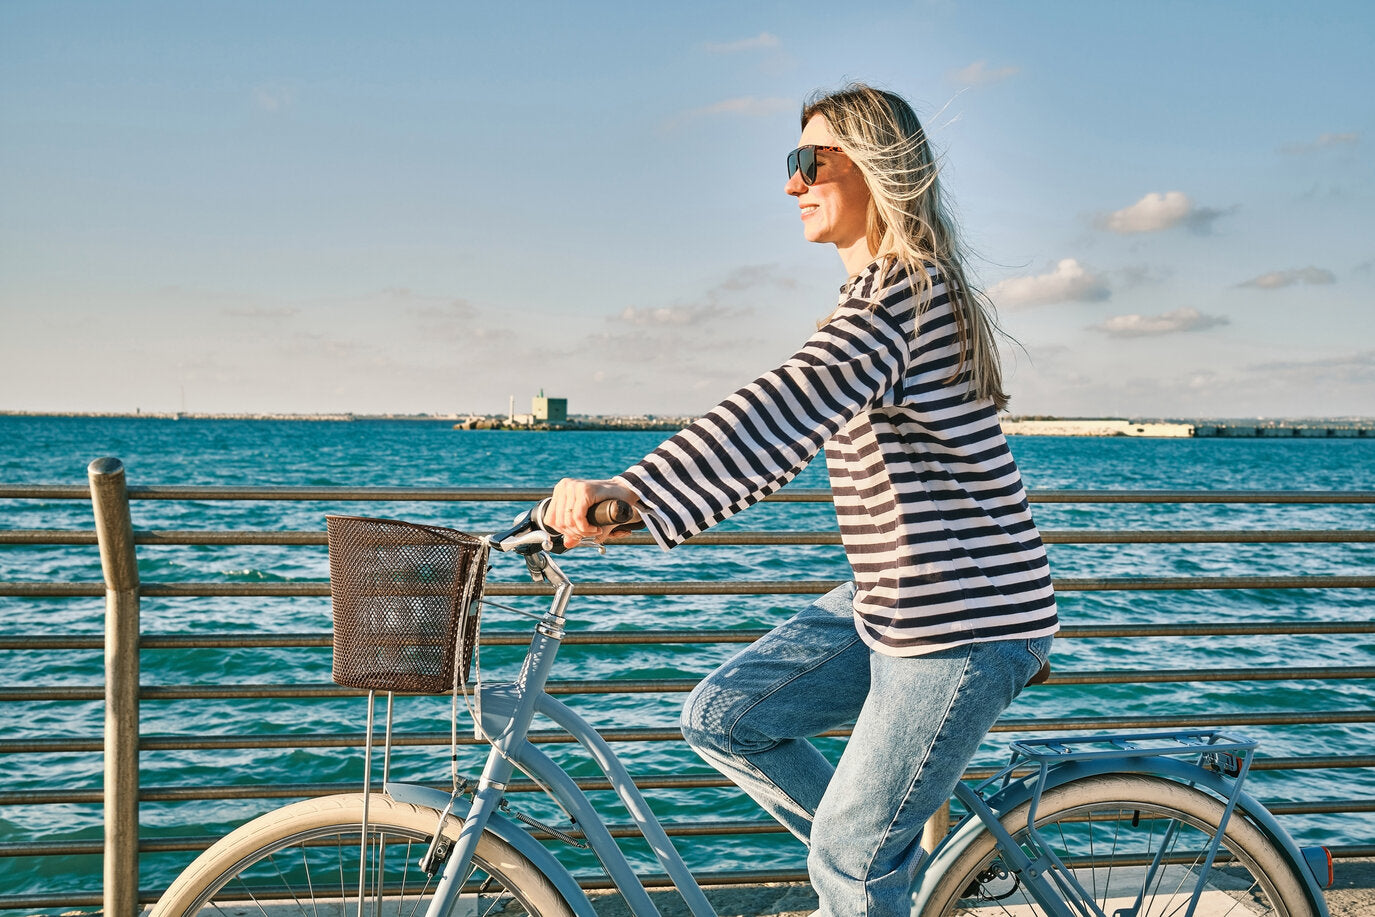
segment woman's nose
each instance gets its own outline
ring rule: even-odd
[[[789,177],[785,186],[785,193],[794,196],[799,196],[805,192],[807,185],[802,181],[800,170],[792,173]]]

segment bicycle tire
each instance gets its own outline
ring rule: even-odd
[[[207,849],[180,874],[155,905],[150,917],[187,917],[200,914],[262,913],[262,902],[279,901],[296,905],[302,914],[353,913],[358,900],[363,794],[347,794],[307,800],[277,809],[243,825]],[[437,811],[396,801],[374,793],[368,800],[369,857],[363,871],[369,875],[369,902],[384,902],[381,914],[423,914],[437,880],[424,875],[417,865],[438,825]],[[573,917],[574,910],[548,878],[516,849],[490,832],[483,832],[474,859],[476,870],[455,915],[530,915],[534,917]],[[443,831],[448,838],[456,838],[462,821],[450,816]]]
[[[1139,892],[1142,896],[1140,916],[1183,914],[1198,878],[1197,867],[1223,813],[1223,803],[1202,791],[1168,780],[1147,775],[1109,774],[1077,780],[1046,791],[1038,804],[1036,828],[1107,915],[1132,903]],[[1197,913],[1226,913],[1236,917],[1311,917],[1315,912],[1292,860],[1238,810],[1231,818]],[[984,830],[973,837],[936,884],[924,917],[1008,913],[1040,915],[1044,912],[1017,879],[1004,869],[993,836]],[[1025,849],[1028,802],[1004,815],[1003,825]],[[1166,842],[1168,818],[1178,825],[1165,850],[1166,865],[1146,887],[1147,864]],[[1217,910],[1204,909],[1205,900]]]

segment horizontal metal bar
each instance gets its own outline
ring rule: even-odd
[[[380,501],[438,501],[533,502],[548,495],[549,488],[439,488],[351,487],[142,485],[127,488],[130,499],[161,500]],[[1375,503],[1375,491],[1143,490],[1113,490],[1033,489],[1028,492],[1030,502],[1061,503]],[[83,485],[0,485],[0,499],[89,499],[89,489]],[[831,494],[828,488],[786,488],[765,499],[783,502],[830,502]]]
[[[800,884],[808,882],[807,872],[799,870],[727,870],[729,871],[695,872],[694,879],[703,887],[724,887],[744,885],[795,883]],[[103,902],[101,893],[97,891],[31,895],[0,895],[0,909],[61,908],[100,906]],[[1368,858],[1375,855],[1375,845],[1328,847],[1334,858]],[[672,888],[672,881],[667,875],[655,874],[637,876],[646,888]],[[583,888],[589,890],[603,890],[614,887],[609,879],[597,877],[581,878],[577,880]],[[162,894],[162,890],[140,890],[138,898],[140,904],[154,904]]]
[[[742,819],[738,820],[705,820],[697,822],[665,822],[662,827],[670,837],[725,837],[782,833],[786,830],[780,823],[772,820]],[[0,857],[18,857],[100,855],[104,848],[103,840],[86,841],[22,842],[0,844]],[[1352,799],[1287,802],[1262,802],[1274,815],[1345,814],[1355,812],[1375,812],[1375,799]],[[149,837],[145,831],[139,842],[139,853],[153,853],[186,851],[201,852],[220,838],[214,836]],[[635,838],[640,836],[640,829],[631,823],[611,823],[606,826],[612,836],[618,838]],[[575,837],[583,837],[583,831],[571,827],[565,833]],[[553,835],[536,829],[533,833],[543,839],[551,839]]]
[[[1045,685],[1126,684],[1303,680],[1338,680],[1375,678],[1375,666],[1310,666],[1242,669],[1109,670],[1053,673]],[[153,701],[207,699],[316,698],[363,696],[365,691],[332,684],[310,683],[304,684],[199,685],[192,684],[143,686],[139,699]],[[612,679],[550,680],[546,691],[553,695],[672,693],[689,692],[698,682],[689,677],[659,679]],[[104,699],[104,686],[0,687],[0,701],[83,701]]]
[[[1033,489],[1028,491],[1028,501],[1039,503],[1068,503],[1149,504],[1169,503],[1192,504],[1375,504],[1375,491],[1281,491],[1235,490],[1201,491],[1177,490],[1067,490]]]
[[[1149,683],[1356,679],[1375,678],[1375,666],[1310,666],[1245,669],[1110,670],[1054,673],[1045,684],[1144,684]],[[325,683],[294,684],[196,685],[149,685],[141,687],[139,699],[153,701],[204,699],[317,698],[363,696],[366,691]],[[670,693],[690,691],[698,682],[690,677],[660,679],[613,679],[551,680],[546,690],[552,695]],[[104,699],[104,686],[0,686],[0,701],[86,701]]]
[[[1338,529],[1310,530],[1045,530],[1040,534],[1046,544],[1157,544],[1366,543],[1375,542],[1375,531]],[[323,546],[328,542],[324,531],[149,530],[135,532],[134,540],[137,545]],[[684,544],[703,546],[797,545],[804,546],[841,544],[838,531],[733,531],[700,533]],[[30,530],[0,530],[0,544],[21,545],[95,545],[96,537],[94,531],[34,529]],[[617,541],[618,545],[654,545],[648,535],[633,535]]]
[[[145,803],[221,799],[296,799],[341,793],[358,792],[358,782],[352,781],[331,783],[202,785],[196,786],[146,786],[141,788],[140,801]],[[1318,770],[1375,767],[1375,755],[1329,755],[1294,757],[1258,757],[1253,760],[1252,770],[1280,771],[1297,770]],[[101,804],[103,792],[97,788],[11,791],[0,791],[0,806],[70,804]],[[635,785],[644,790],[674,790],[734,787],[733,783],[721,775],[703,773],[683,775],[647,775],[631,776]],[[574,780],[583,791],[600,791],[613,789],[606,777],[587,777]],[[974,767],[966,769],[962,779],[974,781],[986,780],[998,770],[993,767]],[[538,785],[527,779],[515,779],[508,783],[508,792],[543,792]],[[434,784],[438,789],[449,789],[448,785]]]
[[[1375,588],[1375,576],[1301,576],[1157,577],[1114,577],[1058,578],[1053,581],[1058,592],[1099,591],[1163,591]],[[825,594],[843,582],[838,580],[729,580],[725,581],[585,582],[577,585],[578,594],[598,596],[771,595]],[[138,593],[143,597],[327,597],[331,592],[327,581],[303,581],[285,583],[143,582]],[[0,582],[0,597],[103,597],[104,584],[93,582],[8,582]],[[492,596],[539,596],[553,594],[550,586],[512,582],[488,583],[485,593]]]
[[[668,835],[686,837],[752,835],[785,832],[784,827],[777,821],[752,820],[706,820],[698,822],[664,822],[662,826]],[[104,845],[101,839],[85,841],[0,843],[0,857],[82,855],[97,855],[103,852]],[[220,838],[213,836],[179,836],[171,838],[149,838],[146,832],[140,836],[139,853],[203,850]],[[640,828],[630,823],[608,823],[606,827],[614,838],[633,838],[641,836]],[[581,829],[572,828],[565,832],[574,837],[583,837]],[[554,836],[536,829],[533,834],[546,839]]]
[[[1058,633],[1056,639],[1092,639],[1134,637],[1297,635],[1375,633],[1375,620],[1326,622],[1304,621],[1214,622],[1184,622],[1168,624],[1065,625]],[[765,628],[735,629],[653,629],[626,631],[575,631],[564,635],[563,644],[581,646],[750,643],[769,632]],[[294,633],[143,634],[140,641],[141,649],[245,648],[316,648],[332,646],[332,635],[327,632],[298,632]],[[102,635],[55,635],[39,633],[0,635],[0,650],[96,650],[104,648]],[[488,630],[481,632],[483,646],[527,645],[531,636],[526,631]]]
[[[1362,708],[1326,711],[1256,711],[1240,714],[1035,718],[1007,718],[997,721],[992,732],[1036,733],[1093,730],[1134,730],[1199,727],[1203,726],[1306,725],[1375,722],[1375,709]],[[167,751],[286,748],[362,748],[365,739],[363,733],[291,733],[287,734],[238,734],[210,735],[144,734],[139,745],[140,751]],[[100,737],[34,738],[0,740],[0,754],[97,752],[102,749]],[[682,742],[681,732],[675,728],[610,728],[597,731],[608,742]],[[451,742],[449,731],[407,732],[393,732],[392,743],[395,747],[444,746]],[[560,730],[533,730],[528,737],[535,743],[573,743],[572,736]],[[460,734],[457,744],[467,746],[484,745],[486,741]],[[839,729],[821,733],[826,737],[847,737],[851,730]]]

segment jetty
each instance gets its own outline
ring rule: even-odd
[[[1028,417],[1004,416],[1001,421],[1004,432],[1009,435],[1107,437],[1196,438],[1375,438],[1375,419],[1270,419],[1182,420],[1158,419]]]
[[[525,415],[506,417],[486,415],[475,415],[466,418],[453,425],[454,430],[498,430],[531,432],[604,431],[630,432],[643,431],[666,431],[675,432],[690,424],[696,417],[667,417],[651,415],[629,416],[574,416],[560,421],[538,420]]]

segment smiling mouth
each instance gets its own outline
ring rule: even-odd
[[[801,208],[801,217],[805,219],[815,213],[819,209],[819,205],[803,205]]]

